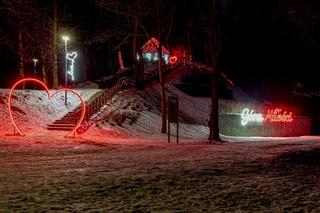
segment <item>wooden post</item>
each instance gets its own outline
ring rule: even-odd
[[[170,143],[170,130],[171,116],[170,103],[171,105],[170,97],[168,97],[168,143]]]
[[[179,110],[178,97],[169,97],[168,100],[168,143],[170,143],[170,129],[171,123],[176,123],[177,133],[177,145],[179,142]]]
[[[177,97],[176,102],[177,100],[177,104],[176,107],[177,105],[176,109],[177,123],[176,122],[177,128],[177,145],[179,142],[179,102]]]

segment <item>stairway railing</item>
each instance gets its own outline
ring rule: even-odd
[[[97,113],[116,93],[122,89],[130,87],[131,85],[130,81],[127,79],[123,79],[125,80],[121,80],[116,84],[110,88],[105,90],[101,95],[88,104],[86,113],[84,121],[81,126],[77,129],[77,133],[80,134],[86,131],[92,124],[96,122],[97,121],[90,121],[91,116]]]

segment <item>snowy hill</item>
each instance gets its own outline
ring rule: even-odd
[[[153,140],[167,140],[167,134],[160,134],[161,122],[161,102],[159,89],[159,84],[154,82],[146,86],[145,90],[139,91],[132,89],[123,91],[116,95],[105,107],[101,109],[99,113],[94,116],[92,120],[98,121],[95,126],[90,128],[84,135],[101,135],[111,133],[128,137],[141,138]],[[194,97],[190,96],[178,89],[175,85],[181,83],[181,70],[177,70],[168,75],[165,85],[166,89],[166,96],[179,96],[180,115],[179,134],[182,140],[187,141],[193,141],[206,140],[208,136],[208,129],[207,124],[211,100],[207,97]],[[172,135],[175,136],[176,134],[175,124],[173,124],[171,130]]]
[[[72,110],[80,104],[80,100],[72,94],[68,94],[68,104],[66,107],[64,104],[64,93],[59,93],[50,99],[49,101],[47,95],[44,91],[38,90],[16,90],[13,94],[13,102],[12,100],[13,108],[13,116],[21,129],[28,135],[38,134],[42,134],[47,133],[46,126],[51,123],[55,120],[60,118],[68,112]],[[0,89],[0,134],[12,134],[14,129],[9,116],[7,103],[9,91],[8,89]],[[101,90],[97,89],[77,89],[76,92],[82,96],[85,101],[87,100],[97,92]],[[51,95],[54,91],[50,90]]]

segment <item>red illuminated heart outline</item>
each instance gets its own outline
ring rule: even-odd
[[[171,58],[170,56],[170,62],[169,60],[170,64],[173,64],[177,62],[177,57],[176,56],[172,56]]]
[[[12,94],[15,89],[19,84],[29,81],[37,83],[41,85],[45,90],[48,96],[49,101],[54,95],[63,91],[66,92],[70,92],[74,94],[81,100],[82,108],[82,112],[80,117],[76,125],[65,137],[69,137],[73,134],[74,134],[77,129],[81,124],[84,118],[86,110],[85,102],[84,101],[80,95],[74,91],[70,89],[64,88],[66,89],[60,89],[56,91],[51,95],[50,94],[47,86],[41,81],[37,79],[31,78],[27,78],[20,80],[14,84],[14,85],[11,89],[9,94],[8,101],[9,114],[12,122],[15,128],[21,136],[25,136],[25,135],[17,125],[13,117],[12,112]]]

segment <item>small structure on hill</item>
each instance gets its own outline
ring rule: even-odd
[[[142,56],[147,63],[152,64],[157,63],[157,62],[159,58],[158,54],[159,42],[156,38],[152,38],[146,42],[141,48],[142,52]],[[162,58],[165,64],[167,64],[169,63],[169,59],[170,53],[163,45],[162,47]]]
[[[159,56],[158,51],[159,45],[159,41],[155,38],[150,38],[141,48],[141,50],[144,63],[144,75],[147,76],[151,75],[151,76],[157,73]],[[162,47],[162,56],[163,64],[166,65],[169,63],[170,57],[170,53],[163,45]],[[139,55],[137,55],[138,61],[139,59]]]

